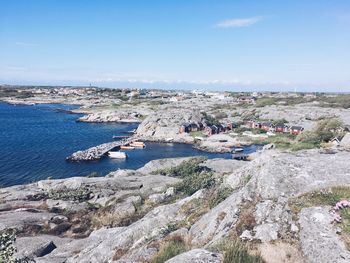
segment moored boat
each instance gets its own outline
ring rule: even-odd
[[[144,148],[145,146],[146,145],[142,142],[134,141],[135,142],[131,142],[129,145],[136,148]]]
[[[242,152],[245,150],[243,148],[237,147],[238,148],[234,148],[232,151],[232,153],[237,153]]]
[[[126,153],[122,152],[110,152],[112,151],[108,152],[108,156],[111,158],[122,159],[128,158],[127,157]]]
[[[136,148],[132,146],[123,145],[125,146],[121,146],[120,149],[123,150],[132,150]]]

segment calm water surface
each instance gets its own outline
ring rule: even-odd
[[[231,154],[206,153],[192,148],[191,145],[175,144],[147,143],[147,148],[128,151],[129,159],[123,160],[104,158],[100,161],[76,163],[66,162],[65,158],[76,151],[84,149],[103,143],[111,141],[113,135],[123,135],[127,132],[136,128],[138,124],[95,124],[74,122],[80,115],[57,112],[56,109],[70,109],[75,106],[61,105],[16,106],[0,103],[0,186],[7,186],[32,182],[50,177],[55,178],[65,178],[75,176],[86,176],[93,172],[103,175],[118,169],[136,169],[141,167],[146,163],[154,159],[203,155],[212,158],[231,158]],[[255,146],[245,148],[246,154],[255,150]]]

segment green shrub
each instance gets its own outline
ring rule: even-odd
[[[289,122],[287,120],[283,118],[284,119],[280,119],[274,120],[271,122],[275,125],[280,124],[285,124]]]
[[[216,190],[214,192],[210,197],[209,202],[209,206],[211,210],[213,208],[223,201],[229,196],[232,194],[233,189],[229,187],[224,187],[226,188],[219,188]]]
[[[81,202],[86,201],[90,199],[90,194],[92,193],[90,189],[86,187],[80,187],[80,188],[72,190],[68,189],[62,190],[59,191],[50,189],[48,192],[43,192],[30,196],[28,196],[28,199],[34,201],[45,199],[63,200],[72,201],[76,201]]]
[[[313,131],[308,131],[304,132],[299,135],[298,134],[297,141],[298,141],[302,143],[312,144],[316,145],[321,143],[330,141],[332,138],[342,136],[343,134],[343,130],[344,124],[339,119],[333,118],[330,118],[319,121],[315,130]]]
[[[190,136],[195,137],[207,137],[207,135],[202,132],[204,131],[196,131],[194,132],[190,132]]]
[[[209,170],[205,167],[199,166],[199,164],[203,162],[208,158],[204,157],[195,157],[183,162],[179,165],[168,169],[158,170],[152,173],[155,174],[159,174],[167,176],[178,177],[185,177],[190,176],[194,174],[198,173]]]
[[[305,150],[317,148],[321,145],[318,144],[310,143],[294,143],[290,145],[290,150],[294,151]]]
[[[19,259],[14,257],[14,254],[17,250],[15,246],[16,236],[16,235],[14,230],[7,230],[0,232],[0,263],[23,263],[34,262],[34,261],[26,257],[27,258]]]
[[[212,172],[201,172],[200,173],[196,173],[191,175],[192,176],[187,176],[179,183],[175,186],[177,192],[179,192],[183,193],[187,195],[191,195],[195,193],[197,191],[201,189],[208,189],[214,186],[215,184],[215,180]]]
[[[347,109],[350,108],[350,95],[348,94],[341,94],[343,95],[331,96],[333,97],[328,96],[324,96],[320,98],[321,102],[323,102],[324,103],[320,105],[322,106],[329,107],[338,107]]]
[[[175,256],[184,252],[187,250],[186,245],[183,240],[179,239],[180,240],[174,240],[170,241],[162,246],[160,249],[160,250],[156,256],[149,262],[153,263],[163,263],[169,259],[174,257]]]
[[[223,112],[219,112],[215,113],[215,118],[218,120],[220,120],[228,117],[227,113]]]
[[[271,105],[276,105],[277,103],[277,99],[275,98],[271,98],[265,97],[267,98],[261,98],[257,99],[255,106],[258,107],[263,107]]]
[[[223,263],[264,263],[265,261],[258,255],[253,255],[249,254],[247,249],[238,241],[234,241],[228,245],[224,253],[224,256]]]
[[[162,228],[161,234],[164,236],[166,236],[171,233],[175,231],[179,228],[177,224],[167,224],[167,225],[163,230]]]
[[[203,117],[205,121],[208,126],[214,125],[218,125],[221,123],[218,120],[210,115],[209,116],[206,112],[202,112]]]

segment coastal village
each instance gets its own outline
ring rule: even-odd
[[[83,87],[60,87],[10,86],[2,85],[0,89],[0,102],[15,105],[57,104],[77,105],[73,110],[64,110],[61,114],[77,114],[76,122],[136,124],[137,128],[126,134],[116,134],[103,144],[86,149],[78,149],[67,157],[67,161],[80,165],[106,158],[123,158],[122,153],[145,149],[151,142],[164,143],[170,147],[177,143],[184,143],[204,152],[228,154],[229,158],[207,158],[195,156],[153,160],[138,169],[118,169],[102,176],[75,177],[62,179],[50,178],[27,184],[0,188],[0,234],[1,246],[0,260],[4,254],[14,262],[60,263],[67,262],[86,262],[153,263],[202,262],[207,263],[232,262],[230,256],[240,254],[248,262],[261,263],[350,262],[350,204],[350,171],[348,162],[350,155],[350,98],[348,94],[280,92],[241,92],[181,91],[129,89],[108,89],[91,86]],[[251,146],[260,146],[241,159],[234,158],[239,150]]]

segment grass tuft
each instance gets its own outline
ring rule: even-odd
[[[163,263],[169,259],[170,259],[188,250],[186,245],[184,241],[181,239],[176,239],[168,242],[162,245],[158,253],[152,258],[150,262],[153,263]]]

